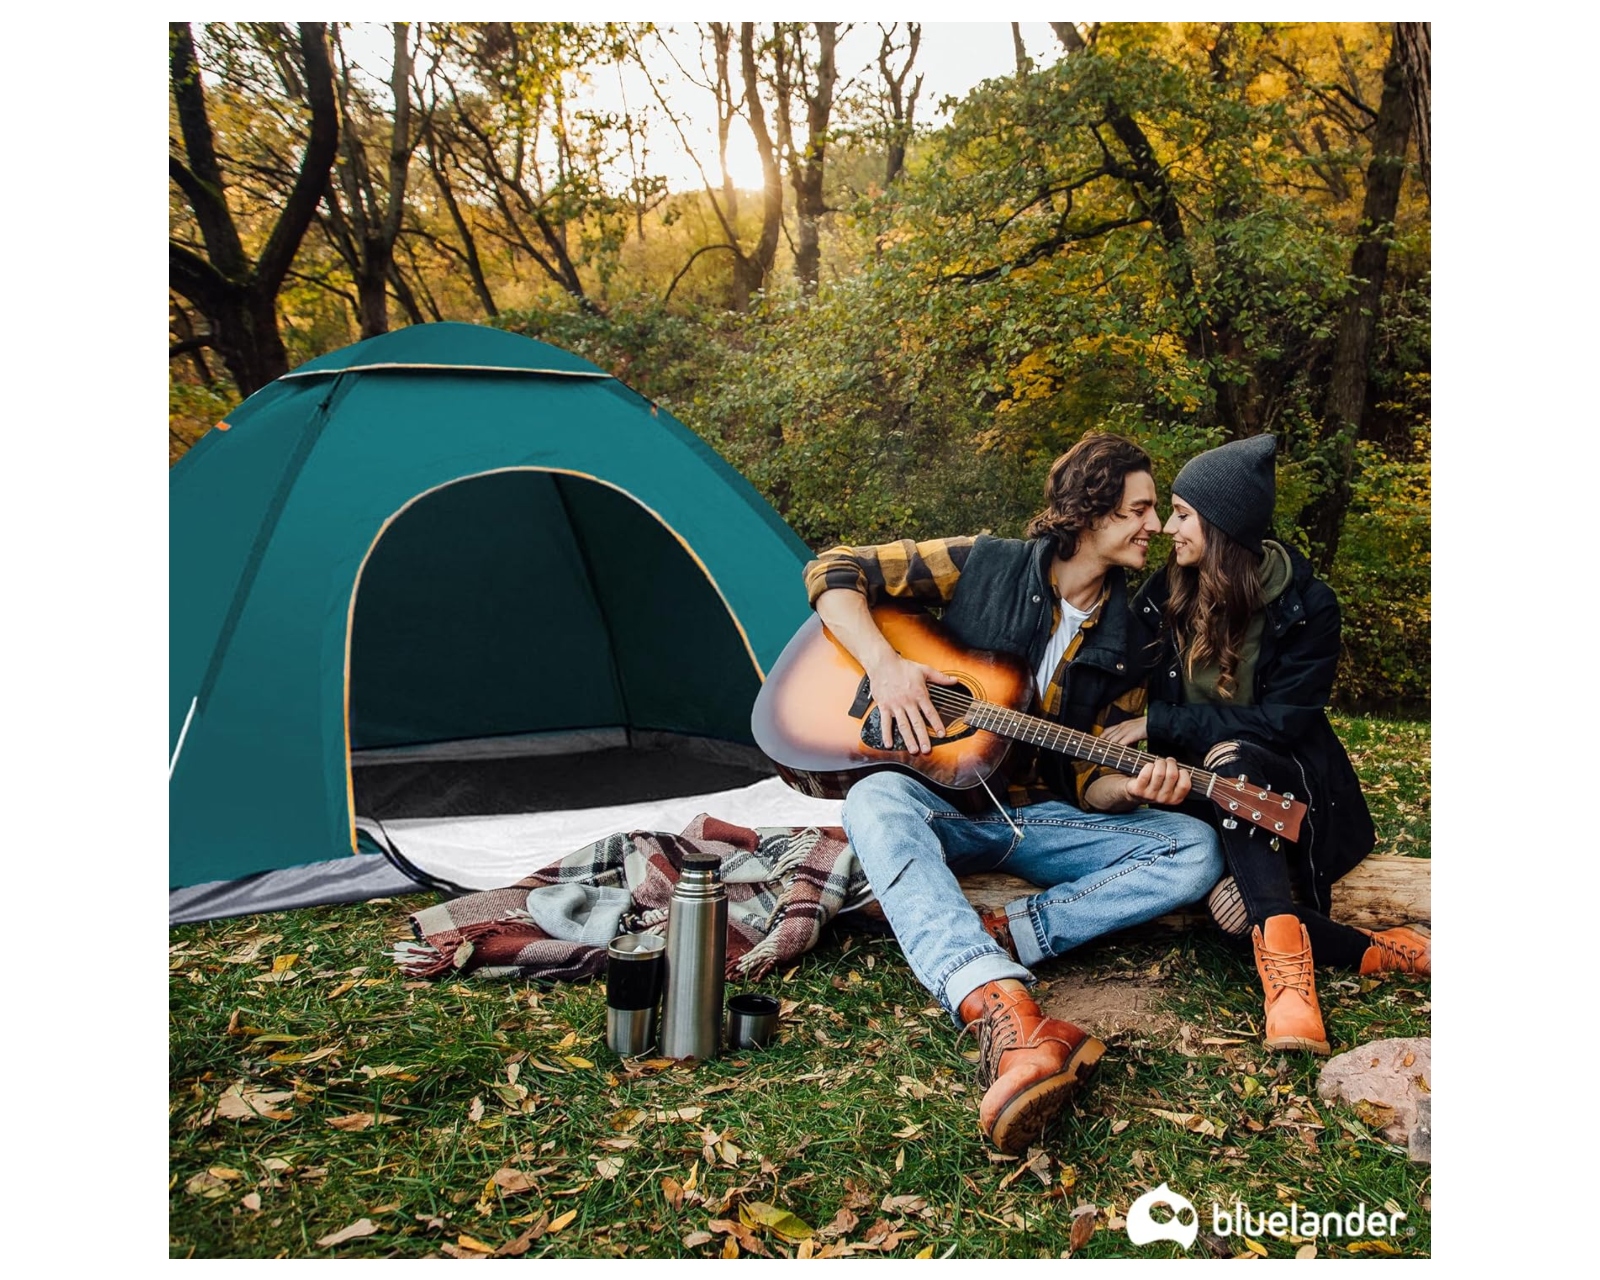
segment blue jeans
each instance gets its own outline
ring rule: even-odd
[[[966,996],[984,984],[1008,977],[1032,984],[1030,967],[1108,932],[1145,922],[1204,896],[1222,876],[1223,862],[1215,830],[1204,821],[1175,811],[1142,807],[1126,813],[1089,812],[1057,800],[1006,811],[1025,836],[1020,838],[998,810],[969,817],[912,776],[882,771],[858,781],[848,793],[842,817],[851,845],[914,972],[959,1025],[959,1006]],[[1006,911],[1020,963],[1006,954],[987,933],[959,887],[958,876],[999,870],[1047,888],[1007,904]]]

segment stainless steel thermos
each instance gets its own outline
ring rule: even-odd
[[[608,947],[606,994],[607,1003],[606,1036],[608,1048],[622,1057],[635,1056],[646,1052],[655,1045],[657,1009],[662,987],[664,943],[658,935],[647,933],[628,933],[615,938]]]
[[[723,1026],[724,976],[728,903],[720,872],[720,861],[715,854],[686,854],[669,906],[666,935],[663,1005],[657,1042],[662,1056],[675,1059],[709,1059],[719,1055]]]

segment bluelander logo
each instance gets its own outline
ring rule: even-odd
[[[1210,1208],[1211,1234],[1222,1239],[1237,1235],[1253,1239],[1294,1237],[1301,1240],[1332,1239],[1381,1239],[1398,1235],[1407,1215],[1402,1211],[1371,1210],[1364,1201],[1349,1211],[1318,1212],[1291,1202],[1288,1206],[1257,1213],[1238,1200],[1228,1207],[1213,1202]],[[1199,1216],[1191,1201],[1164,1183],[1134,1200],[1127,1213],[1126,1228],[1131,1244],[1142,1246],[1166,1239],[1175,1242],[1188,1252],[1199,1233]],[[1157,1220],[1151,1211],[1161,1204],[1170,1208],[1170,1216]]]
[[[1126,1218],[1126,1229],[1131,1243],[1141,1246],[1161,1240],[1170,1240],[1180,1244],[1186,1252],[1193,1243],[1199,1231],[1198,1216],[1191,1202],[1186,1198],[1172,1191],[1166,1182],[1133,1201]],[[1170,1208],[1171,1216],[1163,1221],[1156,1221],[1152,1215],[1152,1208],[1164,1204]]]

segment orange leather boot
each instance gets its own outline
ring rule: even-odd
[[[1431,976],[1431,940],[1429,935],[1412,927],[1398,927],[1377,932],[1360,930],[1369,936],[1371,943],[1363,955],[1359,970],[1362,975],[1392,972]]]
[[[1256,964],[1265,992],[1265,1046],[1271,1050],[1296,1049],[1326,1055],[1330,1051],[1315,991],[1312,952],[1308,933],[1296,916],[1285,914],[1269,917],[1262,927],[1252,928]]]
[[[1025,990],[1009,990],[996,981],[979,988],[964,999],[958,1012],[969,1028],[977,1026],[980,1052],[979,1077],[985,1092],[980,1104],[980,1124],[985,1135],[1004,1153],[1023,1154],[1096,1067],[1105,1047],[1102,1042],[1067,1021],[1046,1017]]]

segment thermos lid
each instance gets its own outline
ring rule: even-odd
[[[721,861],[718,854],[706,852],[691,852],[684,855],[682,866],[683,871],[720,871]]]

